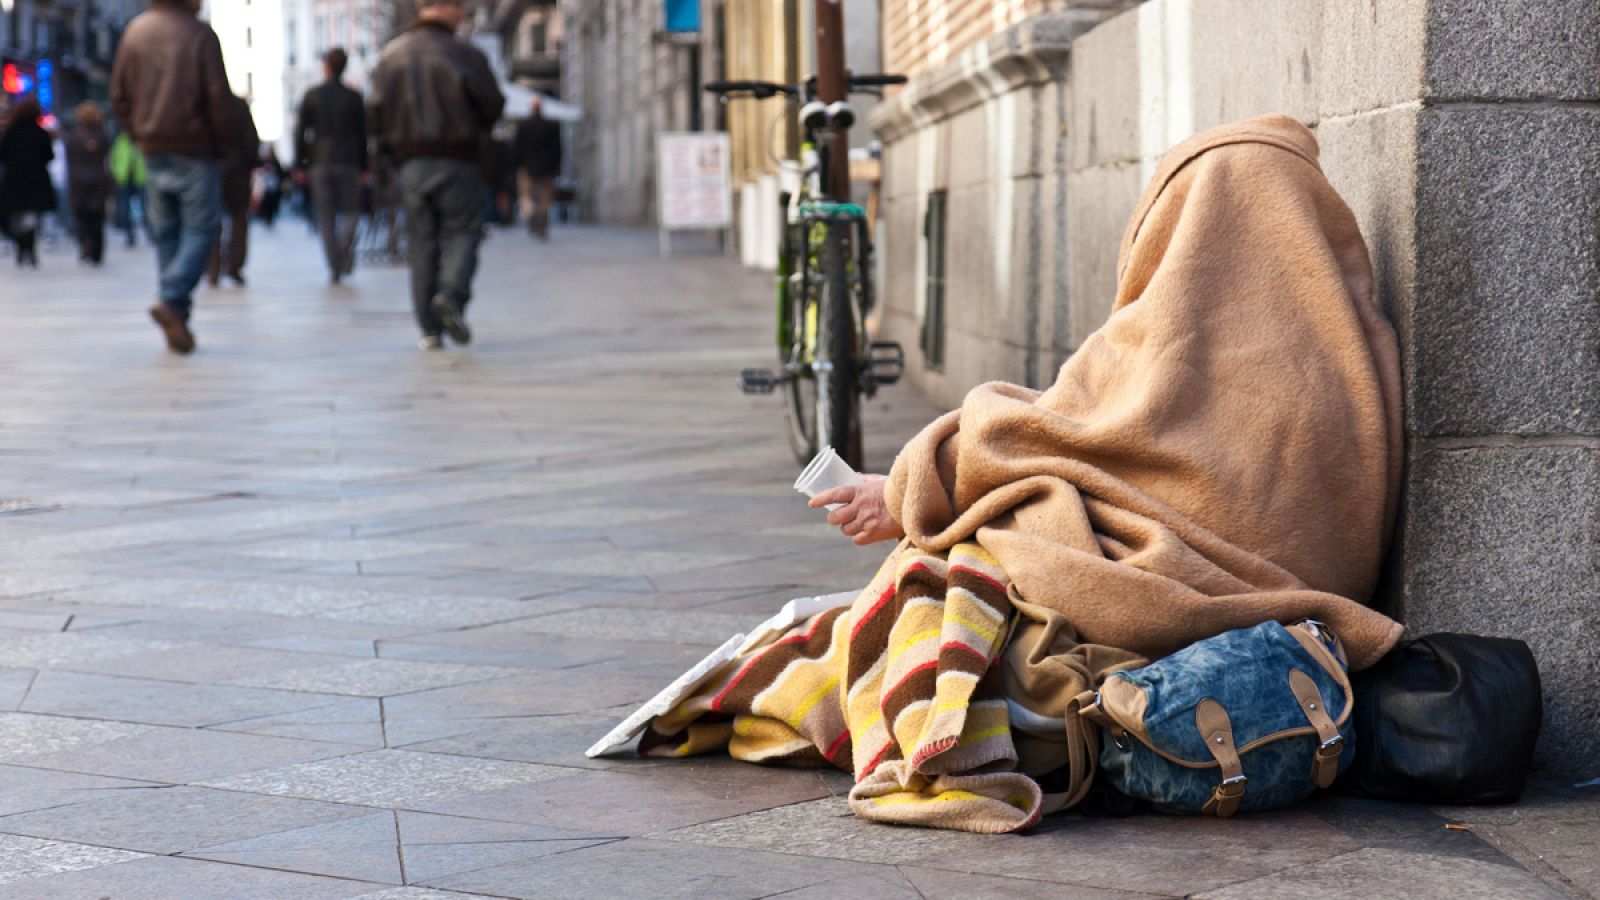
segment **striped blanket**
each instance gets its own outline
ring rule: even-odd
[[[855,814],[878,821],[994,833],[1031,827],[1040,817],[1042,794],[1033,779],[1018,773],[999,658],[1014,616],[1006,577],[991,555],[970,541],[937,555],[905,546],[892,555],[852,605],[822,612],[739,658],[674,709],[652,721],[641,740],[640,753],[651,756],[683,756],[725,749],[735,758],[752,762],[798,765],[831,765],[852,770],[857,782],[848,799]]]

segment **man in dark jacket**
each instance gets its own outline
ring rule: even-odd
[[[368,166],[368,151],[365,112],[361,95],[341,82],[348,60],[347,52],[337,46],[323,55],[324,82],[307,91],[300,106],[295,136],[296,169],[309,171],[313,203],[330,275],[335,285],[353,270],[353,244],[360,213],[360,179]]]
[[[226,234],[219,228],[205,273],[208,282],[215,288],[224,273],[239,285],[246,284],[242,271],[247,258],[253,173],[259,164],[260,141],[248,101],[241,97],[231,97],[230,120],[234,133],[234,142],[231,152],[221,162],[222,196]]]
[[[194,287],[198,284],[214,242],[221,211],[221,191],[218,161],[231,153],[235,139],[230,123],[230,93],[217,34],[196,16],[196,0],[153,0],[150,8],[133,19],[123,34],[113,68],[110,96],[117,119],[144,153],[147,173],[147,218],[160,263],[159,300],[149,311],[173,352],[186,354],[194,350],[194,338],[188,327]]]
[[[412,299],[425,350],[442,348],[441,332],[463,345],[472,338],[464,317],[483,228],[484,210],[480,147],[503,110],[505,99],[483,53],[454,35],[464,15],[461,0],[420,0],[419,21],[386,47],[372,77],[368,124],[382,147],[398,162],[401,199],[407,216]]]
[[[518,123],[515,135],[515,146],[518,191],[522,214],[531,232],[543,240],[548,239],[548,220],[555,179],[560,173],[562,158],[562,138],[560,125],[543,117],[541,99],[536,96],[531,103],[530,117]]]

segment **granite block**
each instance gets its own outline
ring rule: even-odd
[[[1600,446],[1542,447],[1512,444],[1447,450],[1425,444],[1412,450],[1403,514],[1404,540],[1401,593],[1403,618],[1412,634],[1451,631],[1521,638],[1529,643],[1540,666],[1546,718],[1536,757],[1545,764],[1573,774],[1591,772],[1600,749],[1600,718],[1587,698],[1600,690],[1600,658],[1594,651],[1594,636],[1600,632],[1600,554]]]
[[[1494,0],[1434,0],[1428,5],[1426,91],[1431,100],[1600,100],[1600,7],[1588,0],[1548,0],[1538,3],[1507,3]]]
[[[1600,107],[1530,108],[1429,108],[1420,113],[1418,134],[1416,278],[1408,353],[1408,429],[1421,436],[1500,434],[1600,434],[1600,303],[1600,129]]]

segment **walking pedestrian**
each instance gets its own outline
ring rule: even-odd
[[[399,165],[400,194],[407,221],[412,302],[425,349],[442,349],[441,333],[464,345],[472,339],[465,318],[483,227],[483,181],[479,161],[479,148],[504,109],[505,99],[484,54],[455,35],[463,17],[462,0],[419,0],[418,22],[386,47],[373,74],[368,126]]]
[[[116,186],[116,215],[117,227],[125,231],[127,248],[133,248],[137,245],[136,234],[145,217],[145,201],[146,173],[143,155],[125,130],[118,133],[111,146],[109,165],[112,178]]]
[[[341,82],[349,57],[344,49],[336,46],[322,56],[324,81],[306,92],[301,103],[296,130],[296,169],[308,170],[317,222],[332,283],[337,284],[354,270],[353,245],[360,214],[360,181],[368,167],[368,151],[365,112],[361,95]]]
[[[217,287],[223,274],[242,287],[245,283],[243,270],[248,250],[249,222],[254,170],[259,164],[260,141],[247,99],[233,95],[230,101],[230,123],[234,131],[234,141],[231,152],[221,161],[223,215],[206,269],[206,278],[212,287]]]
[[[188,326],[193,304],[192,296],[215,240],[222,207],[218,160],[229,156],[235,143],[229,109],[231,98],[218,40],[211,27],[197,18],[198,0],[153,0],[149,8],[132,20],[125,30],[113,66],[111,100],[117,119],[144,153],[148,177],[146,213],[157,250],[160,276],[157,302],[148,310],[174,353],[188,354],[196,343]]]
[[[38,268],[37,238],[43,214],[57,209],[58,197],[49,172],[49,165],[54,156],[51,137],[39,123],[43,111],[36,100],[27,98],[14,107],[0,142],[0,221],[15,244],[17,265]]]
[[[265,150],[262,165],[257,174],[258,192],[257,217],[268,229],[272,230],[281,207],[284,190],[286,172],[278,157],[274,147],[269,143]]]
[[[531,103],[530,116],[518,124],[515,136],[517,171],[517,185],[522,214],[531,232],[541,240],[548,240],[549,211],[553,196],[555,179],[559,176],[562,162],[562,136],[559,124],[544,117],[541,97],[535,96]]]
[[[98,266],[102,263],[105,244],[106,210],[113,182],[108,169],[110,143],[103,126],[103,113],[94,102],[83,102],[75,110],[76,123],[66,143],[68,197],[76,227],[80,261]]]

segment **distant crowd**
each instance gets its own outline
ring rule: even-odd
[[[323,54],[324,81],[302,96],[293,134],[294,159],[288,168],[259,137],[247,99],[230,93],[218,41],[193,0],[155,0],[123,34],[111,77],[111,119],[95,102],[80,103],[64,124],[27,96],[0,117],[0,235],[13,243],[18,268],[39,268],[38,243],[75,236],[80,264],[98,266],[104,258],[108,218],[131,248],[145,232],[157,250],[158,286],[149,313],[173,353],[193,352],[193,294],[202,277],[215,287],[225,277],[243,286],[251,217],[271,228],[286,205],[306,216],[320,236],[331,283],[338,284],[353,274],[363,216],[380,251],[404,256],[410,265],[412,302],[424,349],[443,349],[445,335],[460,345],[472,340],[465,317],[485,223],[512,224],[519,213],[533,235],[545,240],[562,158],[560,125],[545,118],[537,95],[525,117],[497,137],[493,130],[505,111],[505,98],[483,54],[456,35],[464,14],[461,0],[422,0],[416,24],[385,46],[365,97],[342,81],[349,58],[341,47]]]

